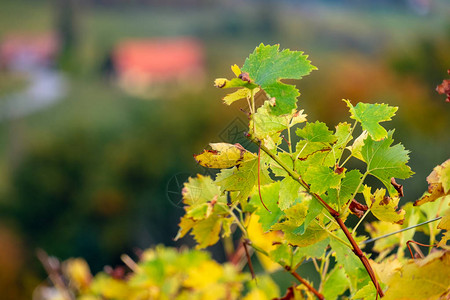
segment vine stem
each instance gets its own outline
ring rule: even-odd
[[[248,137],[254,144],[261,145],[261,149],[283,168],[291,177],[302,185],[308,193],[320,203],[330,214],[336,221],[350,243],[352,247],[352,250],[354,253],[360,260],[365,268],[375,287],[380,297],[385,296],[379,284],[375,274],[367,258],[362,251],[351,234],[341,218],[339,213],[330,206],[317,194],[311,192],[310,188],[307,183],[302,180],[300,175],[291,169],[287,166],[275,155],[258,139],[250,135]]]
[[[319,292],[304,279],[297,273],[288,266],[284,266],[284,269],[294,276],[297,280],[307,287],[318,299],[323,300],[325,299],[323,295]]]
[[[301,283],[307,287],[318,299],[323,300],[325,299],[323,295],[319,292],[303,278],[297,273],[289,266],[284,266],[282,265],[285,270],[287,271]],[[269,257],[269,254],[264,250],[254,245],[250,240],[246,239],[245,238],[244,243],[245,244],[250,245],[256,251],[268,257]]]

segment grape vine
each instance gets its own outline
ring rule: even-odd
[[[399,198],[404,196],[403,186],[395,180],[409,178],[413,173],[408,165],[409,153],[400,143],[394,143],[394,130],[388,131],[379,123],[390,121],[398,109],[386,104],[353,103],[345,99],[352,121],[339,123],[333,131],[323,122],[309,122],[305,113],[297,108],[297,98],[300,94],[296,87],[280,81],[286,79],[300,79],[316,69],[301,51],[279,50],[279,45],[261,45],[246,59],[242,68],[236,65],[230,67],[235,76],[231,79],[220,78],[215,80],[215,86],[221,89],[236,88],[222,99],[227,106],[242,100],[248,107],[248,138],[259,149],[254,153],[239,144],[211,143],[210,149],[194,156],[201,166],[220,170],[216,177],[197,175],[186,182],[182,191],[185,214],[180,221],[176,241],[190,233],[197,243],[196,250],[177,250],[160,246],[142,253],[137,263],[126,256],[123,260],[131,271],[129,275],[112,270],[92,276],[83,261],[71,260],[60,270],[53,270],[53,278],[66,277],[71,284],[61,287],[66,281],[58,280],[57,288],[79,299],[339,299],[346,297],[353,299],[445,299],[450,296],[450,247],[446,245],[450,237],[450,159],[437,166],[427,178],[429,188],[420,199],[398,209]],[[200,249],[216,244],[222,238],[230,262],[219,265]],[[269,275],[279,269],[286,270],[298,283],[281,292]],[[321,281],[315,284],[299,275],[298,270],[311,260]],[[251,258],[252,252],[256,254],[265,272],[255,273]],[[421,231],[429,237],[429,244],[414,241],[415,231]],[[370,187],[366,181],[369,176],[378,179],[381,188]],[[352,161],[359,161],[364,167],[350,169]],[[368,243],[374,243],[369,255],[363,251]],[[351,229],[351,214],[360,219]],[[375,222],[364,222],[369,213],[376,218]],[[264,97],[264,103],[257,108],[256,97]],[[361,225],[369,237],[356,232]],[[247,263],[251,275],[241,271]],[[426,256],[421,249],[428,249]],[[240,240],[235,244],[236,235]]]

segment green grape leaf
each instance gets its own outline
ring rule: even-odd
[[[312,66],[303,53],[298,51],[291,51],[287,49],[279,52],[279,45],[272,46],[268,45],[260,44],[250,56],[246,60],[241,70],[248,73],[253,82],[259,85],[269,96],[275,98],[275,106],[272,107],[272,112],[276,115],[289,114],[296,106],[297,98],[300,94],[294,86],[280,82],[281,79],[299,79],[308,74],[317,67]]]
[[[255,187],[258,183],[258,158],[256,158],[242,163],[238,166],[230,169],[222,169],[220,173],[217,176],[215,183],[220,186],[222,191],[238,192],[235,198],[236,201],[245,202]],[[260,181],[261,185],[269,183],[272,181],[269,176],[266,162],[267,158],[261,152],[260,177]]]
[[[450,158],[440,165],[436,166],[427,178],[428,185],[428,192],[422,197],[413,204],[416,206],[418,206],[428,202],[432,202],[446,195],[449,195],[450,185]]]
[[[371,104],[359,102],[356,106],[352,105],[349,100],[342,100],[346,102],[351,114],[351,118],[361,123],[362,128],[367,131],[372,138],[376,141],[382,140],[387,137],[387,131],[378,123],[385,121],[390,121],[395,114],[398,108],[389,106],[386,104]]]
[[[278,205],[281,210],[285,210],[295,204],[296,200],[302,201],[303,197],[304,198],[310,199],[310,196],[304,192],[304,188],[296,181],[289,176],[286,176],[281,182],[279,194],[279,200]]]
[[[333,251],[335,251],[336,258],[338,263],[343,266],[346,273],[349,279],[352,292],[355,292],[366,285],[370,280],[368,273],[359,259],[346,245],[342,244],[339,240],[335,239],[331,239],[330,244]],[[345,240],[346,238],[342,232],[339,231],[335,233],[341,238]]]
[[[346,204],[352,197],[355,192],[362,192],[362,186],[357,190],[362,178],[362,175],[359,170],[352,170],[345,173],[345,177],[343,178],[340,186],[338,190],[338,195],[341,206],[342,205]]]
[[[388,283],[388,287],[384,299],[388,300],[407,299],[445,299],[445,296],[449,294],[450,278],[450,251],[437,251],[429,255],[423,259],[417,259],[408,261],[401,269],[393,274]]]
[[[338,296],[343,294],[349,287],[349,281],[347,277],[343,267],[340,265],[336,265],[333,270],[329,273],[325,279],[323,286],[323,291],[322,293],[325,299],[329,300],[329,299],[333,300],[337,299]]]
[[[315,219],[322,211],[324,208],[321,203],[317,200],[316,199],[312,199],[309,201],[309,205],[307,214],[306,214],[304,222],[296,229],[295,229],[293,233],[302,235],[305,232],[309,225],[311,221]]]
[[[256,138],[263,140],[265,145],[270,149],[274,149],[282,140],[280,136],[281,132],[290,128],[295,125],[306,121],[306,116],[301,109],[301,111],[293,110],[288,114],[280,116],[272,115],[269,101],[265,101],[263,106],[257,109],[256,113],[252,115],[249,126],[249,128],[253,128],[253,133]]]
[[[286,177],[290,175],[278,164],[278,163],[273,160],[272,160],[268,163],[270,164],[270,168],[274,175],[280,177]],[[293,165],[294,165],[293,161],[289,153],[280,152],[276,154],[277,158],[280,160],[291,169],[293,169]]]
[[[282,265],[283,266],[290,266],[290,264],[292,256],[292,250],[290,246],[284,243],[283,244],[277,245],[277,247],[269,253],[269,255],[270,259]]]
[[[285,210],[286,217],[283,222],[272,225],[272,230],[281,230],[284,234],[287,242],[292,245],[302,247],[312,245],[323,240],[328,237],[328,233],[324,230],[316,223],[312,223],[306,230],[303,235],[298,234],[294,233],[295,229],[301,225],[304,221],[306,217],[309,205],[309,201],[303,201]]]
[[[256,155],[248,151],[239,144],[217,143],[210,143],[212,150],[206,150],[198,155],[194,155],[194,157],[200,165],[210,168],[216,168],[221,169],[226,168],[230,168],[240,164],[256,158]]]
[[[403,179],[410,177],[413,173],[407,164],[409,158],[408,154],[409,152],[400,144],[390,147],[393,142],[392,136],[394,131],[389,131],[387,138],[380,141],[374,141],[369,135],[366,139],[361,151],[364,162],[367,164],[367,172],[376,177],[385,185],[388,190],[390,195],[396,195],[397,192],[391,183],[391,177]]]
[[[257,208],[256,213],[259,217],[259,222],[265,232],[269,231],[272,225],[278,222],[278,220],[285,214],[278,208],[278,203],[280,188],[280,182],[275,182],[261,187],[261,196],[263,201],[266,206],[270,211],[265,208],[262,203],[258,191],[254,192],[249,202]]]
[[[321,194],[325,193],[329,188],[335,188],[339,187],[341,180],[344,176],[344,173],[338,174],[333,171],[329,167],[320,165],[311,165],[307,170],[303,178],[310,186],[311,193]]]
[[[292,268],[296,269],[298,265],[299,264],[306,258],[320,258],[325,252],[329,244],[330,240],[329,238],[326,238],[313,244],[308,246],[301,247],[297,247],[295,250],[292,261]]]
[[[342,148],[346,146],[348,142],[352,140],[352,131],[351,124],[350,124],[346,122],[342,122],[344,123],[339,123],[336,127],[335,136],[337,139],[334,147],[337,149],[338,148]]]
[[[329,143],[333,143],[338,139],[334,135],[328,128],[326,124],[318,121],[314,123],[307,123],[304,128],[300,129],[300,128],[296,130],[296,134],[300,137],[310,142],[317,142],[331,144]]]
[[[299,203],[284,211],[286,215],[286,220],[281,223],[277,223],[272,226],[272,230],[281,230],[285,235],[286,240],[292,245],[302,247],[312,245],[323,240],[328,237],[328,232],[323,229],[316,223],[311,223],[302,235],[294,233],[295,231],[304,221],[307,215],[309,205],[309,201],[306,201],[304,201]]]
[[[366,185],[365,184],[363,192],[366,204],[370,209],[374,216],[379,220],[393,223],[402,224],[404,220],[405,216],[405,212],[403,209],[397,210],[400,198],[396,196],[390,197],[385,196],[386,190],[384,189],[377,189],[372,195],[371,188]]]
[[[371,282],[370,282],[365,286],[363,287],[354,294],[353,297],[355,299],[376,299],[377,297],[377,292],[375,287],[373,283]]]

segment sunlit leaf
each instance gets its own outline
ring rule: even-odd
[[[420,199],[415,202],[414,205],[421,205],[427,202],[432,202],[439,198],[449,194],[450,184],[450,159],[441,164],[435,167],[431,173],[427,178],[428,185],[428,193],[426,194]]]
[[[388,287],[384,299],[388,300],[393,299],[397,300],[410,299],[440,299],[441,296],[449,293],[450,281],[450,251],[437,251],[422,259],[409,260],[399,271],[394,273],[388,283]]]
[[[256,155],[248,151],[239,144],[217,143],[210,143],[212,150],[206,150],[198,155],[194,155],[194,157],[200,165],[210,168],[230,168],[256,158]]]
[[[276,100],[276,105],[271,108],[275,115],[289,114],[296,106],[297,98],[300,94],[294,86],[286,84],[280,82],[281,79],[300,79],[304,76],[309,74],[312,70],[316,69],[302,52],[296,51],[291,51],[287,49],[279,52],[279,45],[272,46],[261,44],[255,50],[245,61],[242,71],[247,72],[252,80],[262,88],[267,93],[269,97],[274,97]]]
[[[344,100],[349,108],[351,114],[351,118],[356,120],[361,123],[362,128],[367,131],[374,141],[378,141],[383,139],[387,137],[387,131],[378,123],[391,120],[398,108],[389,106],[386,104],[371,104],[359,102],[356,106],[352,105],[349,100]]]
[[[374,141],[369,135],[365,140],[361,152],[363,159],[367,164],[367,172],[376,177],[385,185],[388,190],[390,195],[395,195],[397,192],[391,183],[391,177],[403,179],[410,177],[413,173],[408,165],[406,165],[409,159],[408,153],[410,153],[400,144],[390,147],[393,142],[392,136],[394,131],[390,131],[387,137],[380,141]]]
[[[366,185],[364,187],[363,194],[367,205],[371,211],[379,220],[393,223],[402,224],[404,220],[405,215],[405,211],[403,209],[397,210],[398,207],[399,197],[395,196],[391,198],[392,197],[385,196],[386,190],[384,189],[377,189],[372,195],[371,188]]]

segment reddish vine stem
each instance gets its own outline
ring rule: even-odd
[[[284,266],[284,269],[293,275],[297,280],[308,288],[318,299],[323,300],[325,299],[323,295],[319,292],[312,286],[303,278],[297,273],[288,266]]]
[[[258,189],[260,200],[263,206],[267,211],[271,212],[267,207],[263,201],[261,193],[260,173],[260,166],[261,148],[261,141],[259,142],[258,159]]]
[[[247,259],[248,264],[252,277],[252,279],[254,279],[256,278],[255,274],[251,260],[249,252],[247,246],[249,243],[249,241],[247,240],[243,240],[243,245],[245,250],[245,254]]]
[[[354,254],[359,258],[365,268],[375,287],[379,296],[383,298],[384,294],[379,284],[375,274],[367,258],[362,251],[348,230],[346,226],[340,217],[340,214],[325,202],[320,196],[316,194],[311,192],[309,185],[302,179],[300,175],[291,169],[287,166],[275,155],[267,148],[263,145],[259,139],[252,137],[249,133],[248,137],[253,143],[260,145],[260,151],[261,149],[283,168],[291,177],[302,185],[308,193],[314,197],[330,214],[337,222],[349,241],[352,246]]]
[[[417,242],[413,240],[408,240],[406,243],[407,246],[410,253],[412,259],[414,259],[414,256],[411,249],[410,244],[411,243],[412,243],[423,246],[428,247],[433,247],[437,246],[435,244],[431,245],[424,244]]]

